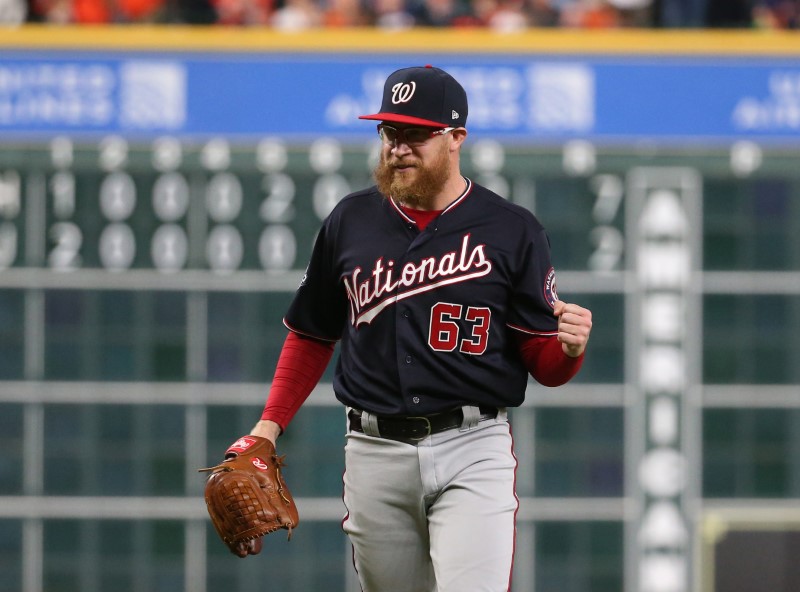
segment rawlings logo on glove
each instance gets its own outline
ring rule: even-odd
[[[247,435],[240,438],[226,450],[224,461],[215,467],[200,469],[201,472],[210,472],[205,488],[205,499],[210,517],[219,536],[232,552],[240,557],[260,553],[262,546],[262,536],[280,529],[288,529],[288,539],[299,522],[297,508],[281,474],[283,458],[278,456],[271,441],[265,438]]]

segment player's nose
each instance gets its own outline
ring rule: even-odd
[[[413,151],[411,149],[404,141],[397,140],[391,148],[392,154],[396,155],[400,155],[407,154]]]

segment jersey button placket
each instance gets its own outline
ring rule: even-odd
[[[411,310],[406,304],[400,304],[394,311],[396,322],[396,361],[398,368],[400,390],[398,394],[402,399],[407,414],[413,414],[413,407],[419,403],[419,398],[412,392],[408,392],[412,389],[411,384],[415,372],[413,352],[414,351],[412,329],[410,322],[413,317]]]

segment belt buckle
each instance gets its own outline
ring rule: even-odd
[[[422,416],[410,416],[405,419],[412,420],[424,420],[426,427],[426,432],[423,436],[419,437],[410,437],[407,439],[417,442],[423,440],[432,434],[432,426],[430,421],[428,417]]]

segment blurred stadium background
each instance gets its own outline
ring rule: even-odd
[[[433,63],[456,74],[470,94],[470,136],[463,164],[466,174],[536,212],[550,232],[561,295],[595,311],[591,352],[578,379],[557,390],[530,385],[526,405],[513,411],[520,501],[514,592],[795,592],[800,586],[800,39],[790,31],[616,29],[649,8],[647,25],[662,21],[649,3],[603,3],[618,20],[575,28],[515,27],[324,29],[283,32],[279,28],[163,25],[164,15],[193,3],[161,3],[161,24],[114,27],[105,20],[41,16],[55,3],[17,4],[21,20],[48,21],[0,30],[0,592],[242,592],[269,588],[283,592],[356,592],[349,545],[340,530],[344,416],[330,389],[330,370],[279,444],[303,522],[288,545],[279,534],[270,538],[262,555],[242,561],[229,554],[209,526],[197,467],[207,466],[258,419],[285,330],[279,322],[306,263],[317,227],[340,196],[368,184],[378,149],[373,127],[355,117],[378,106],[383,78],[399,66]],[[765,22],[764,12],[750,11],[746,26]],[[765,10],[783,4],[755,2]]]

